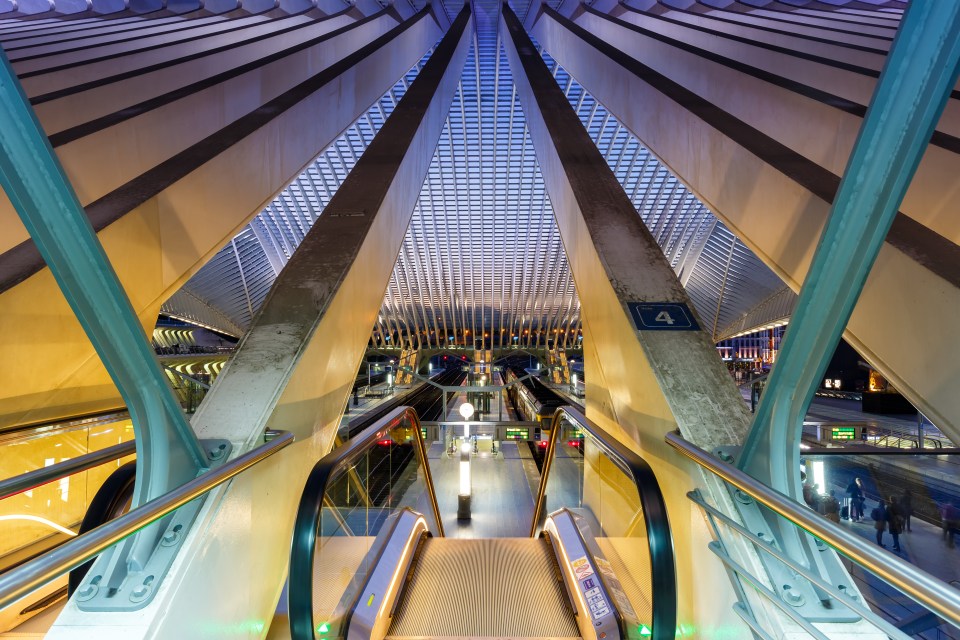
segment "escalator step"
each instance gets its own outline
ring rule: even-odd
[[[555,578],[553,553],[542,540],[522,538],[472,539],[435,538],[425,541],[423,552],[397,611],[387,638],[453,638],[457,637],[531,639],[549,638],[556,640],[581,638],[562,584]]]

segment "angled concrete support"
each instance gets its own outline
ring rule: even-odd
[[[711,72],[706,60],[690,55],[659,58],[659,64],[641,54],[642,35],[611,19],[564,3],[560,9],[570,17],[543,6],[530,32],[552,57],[685,183],[746,245],[795,291],[800,291],[837,190],[847,155],[836,153],[831,160],[813,158],[796,143],[797,138],[815,139],[824,148],[837,151],[838,129],[825,128],[821,117],[795,118],[785,127],[777,109],[759,106],[769,95],[759,86],[752,94]],[[953,325],[942,320],[960,314],[960,232],[954,223],[959,219],[928,204],[906,209],[909,200],[922,197],[950,204],[953,173],[937,159],[949,155],[943,147],[930,145],[920,169],[951,176],[912,186],[888,235],[847,326],[844,337],[875,368],[951,437],[960,438],[960,394],[955,394],[953,383],[960,371],[960,342],[955,341]],[[862,124],[844,116],[843,139]],[[956,130],[958,118],[945,115],[940,127]],[[925,336],[923,341],[904,341],[903,335]],[[773,125],[754,117],[756,113],[776,121]]]
[[[675,429],[709,449],[717,443],[742,441],[748,429],[749,414],[709,335],[700,328],[684,289],[654,240],[513,13],[505,7],[501,32],[530,133],[581,299],[589,417],[640,450],[656,471],[667,503],[677,547],[685,550],[677,559],[680,636],[717,637],[738,627],[738,634],[748,635],[732,609],[737,591],[718,592],[718,586],[727,582],[722,566],[712,558],[708,547],[712,534],[687,498],[687,492],[697,486],[728,515],[737,513],[731,494],[714,477],[706,477],[669,451],[662,437]],[[749,589],[743,605],[769,630],[786,631],[794,624]],[[758,554],[741,540],[724,540],[728,552],[758,575],[766,574]],[[663,638],[673,637],[674,630],[654,627],[654,633]],[[845,626],[843,634],[861,630],[856,623]],[[783,575],[772,574],[771,580],[785,585]]]
[[[113,614],[109,621],[85,616],[70,602],[48,638],[110,637],[188,638],[198,636],[198,629],[216,629],[233,638],[263,638],[273,618],[283,585],[296,505],[308,470],[332,445],[342,409],[347,400],[415,204],[457,86],[471,39],[469,11],[463,11],[280,275],[246,337],[193,418],[193,426],[201,436],[229,439],[237,452],[247,451],[260,442],[267,427],[290,430],[298,442],[211,495],[177,558],[174,571],[151,606],[138,615]],[[434,40],[441,35],[435,25]]]
[[[640,450],[654,468],[668,504],[676,548],[687,550],[677,558],[678,622],[681,630],[696,618],[698,637],[710,637],[726,626],[740,627],[731,609],[734,597],[718,595],[714,585],[726,580],[720,565],[709,560],[709,532],[692,510],[685,493],[694,488],[696,472],[666,449],[662,436],[678,428],[688,437],[704,443],[743,436],[749,419],[732,382],[705,333],[699,330],[686,294],[621,187],[590,138],[512,11],[504,6],[501,34],[529,130],[581,301],[587,392],[587,415]],[[667,330],[637,331],[641,316],[657,324],[658,315]],[[675,629],[653,626],[657,637],[673,638]],[[720,501],[729,500],[722,488],[713,487]],[[682,320],[681,314],[686,314],[686,330],[674,330]]]

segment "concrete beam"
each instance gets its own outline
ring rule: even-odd
[[[290,430],[298,442],[210,495],[173,568],[150,607],[136,615],[112,614],[107,618],[82,613],[69,603],[48,637],[54,639],[89,637],[108,638],[196,638],[198,629],[222,629],[232,638],[261,638],[267,633],[284,583],[293,523],[300,491],[312,464],[330,449],[386,287],[457,86],[471,40],[470,15],[465,9],[279,276],[259,315],[191,422],[200,437],[223,437],[232,440],[236,452],[248,451],[261,441],[265,427]],[[432,20],[434,40],[441,34]]]
[[[800,289],[840,180],[838,176],[672,79],[611,46],[605,38],[548,9],[543,9],[532,33],[554,58],[676,174],[751,250],[795,291]],[[960,344],[954,338],[952,324],[944,320],[960,314],[960,245],[906,215],[899,215],[892,227],[843,337],[951,438],[960,438],[960,395],[953,392],[953,382],[960,373]],[[953,219],[941,216],[940,225],[953,225]],[[903,336],[923,336],[923,340],[906,340]],[[947,189],[953,182],[941,182]]]
[[[420,59],[425,50],[437,40],[439,29],[427,11],[402,24],[369,32],[370,42],[348,43],[346,55],[329,61],[296,86],[219,129],[86,206],[87,213],[146,331],[151,331],[162,303],[171,295],[343,131]],[[0,345],[14,361],[43,363],[28,370],[9,368],[0,373],[0,426],[35,421],[117,406],[118,394],[46,267],[38,270],[26,244],[23,254],[0,256],[4,276],[25,268],[26,278],[0,293]],[[136,147],[138,136],[134,134],[113,143]]]
[[[709,335],[694,324],[690,330],[641,330],[631,306],[637,303],[660,303],[686,307],[694,320],[691,303],[666,259],[512,11],[505,7],[501,36],[582,305],[587,416],[640,452],[653,468],[659,480],[669,512],[676,549],[684,550],[676,557],[680,630],[684,622],[695,621],[695,637],[718,637],[735,629],[746,637],[750,633],[730,608],[737,598],[734,590],[719,588],[729,582],[723,568],[706,547],[714,535],[686,493],[698,487],[727,514],[737,514],[727,489],[676,454],[664,443],[664,434],[678,429],[688,439],[708,449],[720,443],[742,442],[751,421],[747,408],[721,360]],[[749,595],[755,616],[766,621],[765,629],[788,630],[793,624],[760,598]],[[755,551],[743,540],[723,540],[729,553],[737,555],[737,561],[764,575]]]

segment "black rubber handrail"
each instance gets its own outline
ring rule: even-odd
[[[291,551],[288,597],[288,613],[292,640],[313,640],[315,636],[313,626],[313,580],[315,555],[321,513],[330,481],[357,460],[393,429],[406,423],[413,427],[416,456],[420,459],[437,529],[436,535],[443,536],[443,526],[423,440],[419,419],[414,408],[404,406],[397,408],[374,423],[343,446],[332,451],[316,463],[306,481],[296,516]]]
[[[676,574],[673,542],[664,499],[657,479],[652,469],[646,461],[599,426],[586,418],[582,412],[570,406],[558,408],[553,417],[549,442],[545,458],[531,526],[531,536],[537,535],[546,496],[546,489],[563,419],[567,418],[593,437],[600,450],[623,471],[632,477],[637,489],[646,527],[651,570],[651,640],[673,640],[676,634],[677,604]]]

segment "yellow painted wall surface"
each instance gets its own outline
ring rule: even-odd
[[[76,532],[91,500],[108,476],[121,465],[135,457],[129,456],[47,484],[0,501],[0,569],[4,566],[3,557],[34,543],[58,534],[55,528],[47,524],[28,519],[23,516],[39,517]],[[131,420],[127,416],[120,419],[100,420],[52,426],[38,433],[32,430],[28,436],[13,434],[0,438],[4,453],[0,458],[0,478],[9,478],[131,440],[134,434]]]

